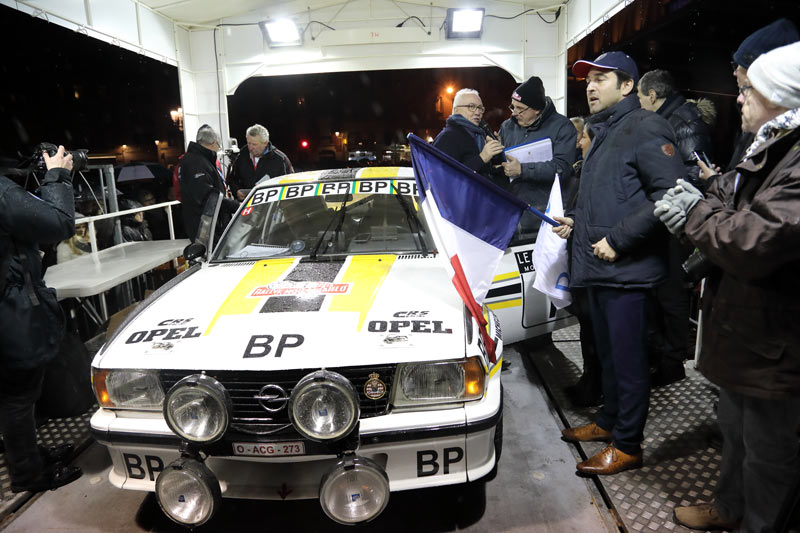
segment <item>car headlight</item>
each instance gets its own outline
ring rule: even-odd
[[[293,426],[304,436],[315,441],[335,441],[348,435],[353,429],[358,421],[360,415],[359,396],[353,385],[344,377],[337,373],[324,370],[320,370],[304,376],[292,391],[289,401],[289,413]]]
[[[320,484],[319,499],[324,512],[335,521],[347,525],[353,525],[374,519],[386,508],[390,495],[389,479],[384,469],[376,463],[364,457],[347,455],[330,471],[323,476]]]
[[[485,383],[485,373],[483,365],[479,357],[472,357],[467,359],[460,360],[403,364],[398,366],[397,373],[398,378],[394,390],[393,404],[398,407],[468,401],[483,398]]]
[[[113,409],[129,409],[155,411],[162,410],[164,394],[157,371],[151,370],[136,370],[102,369],[92,368],[92,383],[99,405],[104,408]]]
[[[202,374],[195,374],[186,377],[177,382],[168,392],[164,406],[164,417],[171,430],[183,439],[197,443],[210,443],[220,439],[227,429],[231,419],[232,407],[232,402],[229,394],[222,384],[212,377]]]
[[[214,475],[202,462],[189,458],[182,458],[167,466],[159,475],[156,481],[155,493],[159,505],[169,518],[180,524],[192,527],[200,526],[209,520],[220,506],[221,502],[221,490],[218,480]]]

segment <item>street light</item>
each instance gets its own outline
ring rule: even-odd
[[[173,122],[178,127],[179,131],[183,131],[183,111],[181,107],[176,110],[171,110],[170,115]]]

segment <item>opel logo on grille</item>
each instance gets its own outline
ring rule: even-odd
[[[254,399],[258,400],[259,404],[268,412],[275,413],[283,409],[286,405],[288,401],[288,396],[286,392],[281,386],[270,384],[261,388],[258,394],[254,396]]]

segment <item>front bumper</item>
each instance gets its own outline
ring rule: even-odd
[[[394,413],[361,420],[357,454],[374,461],[384,468],[389,478],[390,490],[395,491],[462,483],[479,479],[489,473],[495,465],[494,439],[496,426],[502,415],[502,392],[499,375],[489,381],[486,394],[482,400],[451,409]],[[335,454],[325,452],[324,446],[306,441],[306,455],[283,457],[246,457],[233,455],[232,444],[243,440],[241,435],[231,440],[226,439],[212,446],[205,464],[219,479],[223,497],[257,499],[302,499],[318,497],[320,480],[339,460]],[[169,429],[162,417],[132,418],[100,408],[91,418],[91,430],[97,441],[107,446],[113,463],[109,478],[116,487],[132,490],[155,491],[155,478],[162,469],[180,456],[180,441]],[[272,443],[286,441],[287,438],[246,436],[249,442]]]

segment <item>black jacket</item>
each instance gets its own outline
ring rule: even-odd
[[[285,154],[269,142],[265,152],[259,159],[257,166],[254,167],[252,157],[248,151],[244,150],[240,152],[235,162],[231,167],[231,171],[227,181],[229,186],[234,194],[240,189],[252,189],[258,181],[267,176],[271,178],[282,176],[294,172],[291,162]]]
[[[713,161],[712,148],[709,129],[696,105],[686,100],[682,95],[675,93],[667,99],[656,112],[666,119],[672,127],[675,134],[676,147],[687,171],[687,175],[692,183],[698,185],[699,168],[692,152],[704,153]]]
[[[484,163],[480,156],[480,149],[473,134],[468,131],[451,115],[446,121],[445,127],[442,129],[433,141],[433,146],[447,154],[476,172],[486,177],[491,179],[492,173],[492,168],[490,163]]]
[[[556,111],[551,99],[547,97],[545,106],[540,115],[530,126],[522,127],[518,124],[516,118],[512,117],[504,121],[499,131],[504,147],[509,148],[547,138],[551,139],[554,158],[549,161],[521,164],[522,170],[521,175],[510,182],[508,189],[516,196],[542,212],[546,210],[555,174],[559,174],[562,186],[571,179],[573,165],[577,158],[576,141],[577,131],[568,119]],[[538,228],[542,220],[527,211],[521,219],[522,228]]]
[[[39,366],[54,356],[63,333],[63,317],[56,301],[55,291],[45,287],[39,250],[39,244],[52,244],[71,237],[75,233],[73,190],[68,170],[59,168],[47,172],[41,184],[39,197],[34,196],[6,177],[0,175],[0,229],[2,233],[0,259],[7,261],[0,314],[0,365],[7,366],[10,357],[24,359],[27,367]],[[30,275],[31,283],[41,306],[48,306],[48,313],[31,312],[31,301],[25,283],[25,272]],[[18,330],[15,325],[23,316],[49,316],[54,322],[61,318],[62,323],[32,324],[21,324],[25,331]],[[13,350],[15,354],[6,354],[4,350]]]
[[[587,119],[596,135],[582,167],[577,204],[574,214],[574,236],[571,279],[572,286],[605,286],[621,288],[647,288],[658,284],[666,278],[667,233],[660,221],[653,215],[654,203],[680,178],[685,176],[685,169],[674,147],[674,133],[666,120],[654,113],[642,109],[635,94]],[[604,237],[619,256],[614,263],[602,260],[593,255],[592,245]]]
[[[179,165],[179,178],[184,226],[188,236],[193,242],[196,238],[199,224],[206,201],[210,194],[216,192],[225,196],[225,187],[216,165],[216,153],[194,142],[190,142],[186,153],[181,159]],[[215,240],[218,239],[231,217],[238,207],[238,202],[225,198],[221,207],[215,231]]]

